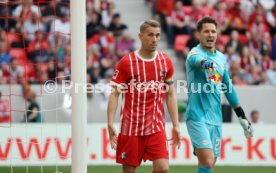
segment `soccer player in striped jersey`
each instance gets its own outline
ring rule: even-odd
[[[160,39],[160,24],[154,20],[146,20],[140,27],[139,38],[141,42],[140,49],[130,53],[122,58],[118,63],[111,82],[113,89],[108,102],[108,130],[112,148],[116,150],[116,162],[122,164],[123,169],[123,173],[134,173],[137,166],[140,166],[142,160],[149,160],[153,162],[153,173],[168,173],[168,148],[165,130],[165,116],[163,104],[165,98],[173,126],[172,132],[171,145],[180,147],[180,136],[176,96],[174,92],[173,76],[174,70],[172,62],[169,57],[165,54],[156,50]],[[120,115],[121,121],[120,131],[118,136],[113,126],[113,122],[118,102],[119,94],[122,94],[122,103]]]
[[[253,136],[253,129],[250,122],[247,119],[239,101],[235,88],[232,84],[227,69],[226,58],[222,53],[215,49],[215,45],[217,37],[217,23],[212,17],[204,17],[197,23],[197,30],[200,35],[200,44],[193,48],[188,54],[186,62],[186,68],[188,88],[188,96],[189,98],[186,113],[186,124],[194,149],[194,151],[198,159],[198,173],[211,173],[217,158],[220,154],[220,147],[222,131],[221,127],[222,125],[221,100],[221,92],[223,92],[237,115],[240,123],[244,131],[245,136],[249,138]]]

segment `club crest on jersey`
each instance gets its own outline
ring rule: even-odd
[[[119,70],[116,70],[114,73],[112,78],[115,79],[116,79],[119,73]]]
[[[123,152],[121,155],[121,159],[124,159],[122,160],[126,159],[127,155],[126,152]]]
[[[196,49],[192,49],[194,50],[191,50],[189,54],[191,55],[195,54],[199,54],[199,51]]]

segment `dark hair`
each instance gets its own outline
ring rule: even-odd
[[[251,112],[251,116],[254,116],[252,115],[256,114],[260,112],[258,110],[254,110]]]
[[[112,18],[115,19],[116,18],[120,18],[120,14],[119,13],[115,13]]]
[[[201,32],[200,31],[202,30],[203,24],[208,23],[214,24],[216,27],[217,29],[217,23],[215,19],[209,16],[205,16],[207,17],[203,17],[199,22],[198,20],[197,27],[197,31]]]

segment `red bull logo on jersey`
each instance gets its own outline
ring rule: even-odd
[[[208,80],[211,80],[214,84],[218,84],[221,83],[222,79],[222,77],[217,71],[216,73],[208,77]]]

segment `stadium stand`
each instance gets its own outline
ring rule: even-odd
[[[173,60],[177,68],[176,73],[182,73],[181,79],[184,79],[184,66],[185,56],[192,47],[198,43],[198,37],[194,30],[198,19],[205,15],[212,15],[218,22],[220,35],[216,46],[219,50],[225,53],[233,82],[237,85],[276,85],[276,7],[275,2],[272,7],[263,6],[263,0],[256,1],[245,0],[241,1],[235,0],[149,0],[148,6],[152,9],[153,18],[159,19],[165,34],[175,34],[172,36],[162,37],[161,43],[162,51],[169,52],[176,51],[180,58]],[[26,0],[27,4],[22,11],[22,1],[12,0],[5,4],[0,4],[0,84],[16,84],[23,87],[23,98],[29,90],[29,85],[33,86],[54,78],[70,75],[69,5],[67,0]],[[126,5],[130,2],[111,0],[87,0],[87,82],[94,84],[104,81],[106,76],[112,71],[120,58],[137,47],[134,38],[137,30],[133,31],[133,27],[127,25],[141,22],[143,16],[137,16],[138,19],[124,20],[131,9],[118,10],[122,4]],[[16,76],[17,80],[8,80],[12,77],[8,70],[12,61],[16,61],[19,71],[25,74]],[[167,22],[170,21],[172,25],[175,19],[184,28],[174,32],[175,26],[169,27]],[[97,110],[97,97],[95,94],[91,101],[96,106],[92,108]],[[64,116],[63,120],[69,121],[68,117]],[[22,69],[22,64],[27,64],[25,68]],[[181,6],[176,8],[177,1]],[[25,80],[19,79],[24,76]],[[144,7],[141,11],[148,9]]]
[[[252,85],[273,85],[273,82],[266,77],[267,80],[263,81],[263,76],[266,76],[271,73],[275,73],[276,69],[275,38],[276,40],[276,6],[275,1],[268,1],[271,6],[265,5],[265,0],[254,1],[248,0],[214,0],[210,1],[204,0],[171,0],[167,1],[163,0],[150,0],[154,14],[161,19],[163,28],[167,35],[168,44],[173,44],[168,47],[173,47],[180,57],[185,60],[185,58],[190,49],[186,45],[193,29],[195,29],[196,23],[201,17],[208,15],[212,16],[218,21],[218,29],[219,35],[216,48],[226,54],[229,69],[232,77],[237,75],[236,72],[240,75],[238,75],[240,81],[237,85],[241,84]],[[239,67],[235,72],[231,70],[233,62],[237,62]],[[234,39],[233,33],[238,38]],[[244,56],[245,51],[248,55]],[[239,49],[237,52],[237,44]]]
[[[58,71],[62,71],[66,74],[69,74],[68,69],[68,64],[70,67],[70,58],[67,57],[70,51],[70,41],[66,36],[69,32],[69,5],[67,0],[59,0],[55,1],[47,0],[30,0],[26,1],[26,6],[23,6],[23,1],[15,1],[11,0],[6,4],[0,4],[1,26],[0,28],[1,32],[0,36],[1,53],[0,62],[9,64],[11,58],[16,59],[18,64],[35,63],[41,62],[45,64],[47,72],[47,66],[48,62],[54,63]],[[125,54],[134,49],[134,46],[123,46],[129,43],[133,43],[133,39],[124,32],[128,27],[120,21],[120,13],[115,13],[115,7],[114,3],[107,0],[101,0],[97,1],[91,0],[87,0],[87,48],[89,64],[87,68],[88,82],[96,82],[103,78],[107,69],[113,69],[117,61]],[[54,78],[58,74],[50,76],[46,72],[42,82],[46,81],[50,78]],[[104,36],[107,40],[106,46],[101,38]],[[26,78],[30,79],[30,73],[26,73]],[[100,72],[98,76],[97,72],[98,67]],[[54,18],[55,13],[58,17]],[[114,49],[118,47],[120,49]]]
[[[231,49],[236,49],[236,45],[237,41],[249,49],[249,55],[250,59],[243,59],[242,51],[235,51],[234,56],[241,66],[239,70],[241,80],[246,82],[246,74],[250,72],[249,66],[256,66],[259,78],[262,73],[276,68],[275,39],[276,22],[275,3],[271,8],[263,7],[262,2],[258,3],[254,3],[248,0],[243,1],[217,0],[210,1],[200,0],[171,0],[167,1],[161,0],[150,0],[154,14],[159,17],[163,28],[167,35],[167,43],[177,51],[185,59],[186,54],[190,48],[186,46],[198,20],[205,15],[212,15],[218,22],[218,27],[220,34],[217,45],[218,49],[226,54],[229,59],[229,69],[231,69]],[[41,60],[44,62],[52,61],[57,55],[59,63],[59,71],[63,70],[65,74],[68,74],[65,63],[66,56],[70,53],[65,49],[70,44],[70,40],[65,37],[69,32],[69,8],[66,0],[60,0],[55,2],[46,0],[28,0],[28,5],[22,11],[22,4],[17,1],[9,1],[9,9],[4,5],[0,5],[1,23],[1,35],[0,43],[6,43],[9,56],[17,59],[18,63],[36,63]],[[121,19],[121,14],[116,11],[116,6],[113,2],[106,0],[87,0],[87,48],[89,64],[87,68],[88,82],[95,83],[104,78],[104,74],[108,69],[113,69],[119,59],[125,54],[134,49],[133,39],[123,32],[128,28]],[[238,40],[231,39],[231,35],[232,31],[238,31]],[[38,42],[43,42],[39,49],[34,49]],[[57,38],[53,39],[53,34],[58,34],[57,32],[62,33]],[[122,40],[133,44],[126,48],[127,43],[122,43]],[[51,18],[55,12],[59,18]],[[4,21],[4,17],[9,17],[8,23]],[[106,44],[100,40],[107,40]],[[42,32],[41,36],[36,31]],[[231,75],[235,74],[230,70]],[[1,46],[3,50],[6,46]],[[98,39],[102,37],[106,39]],[[46,76],[43,80],[47,80]]]

